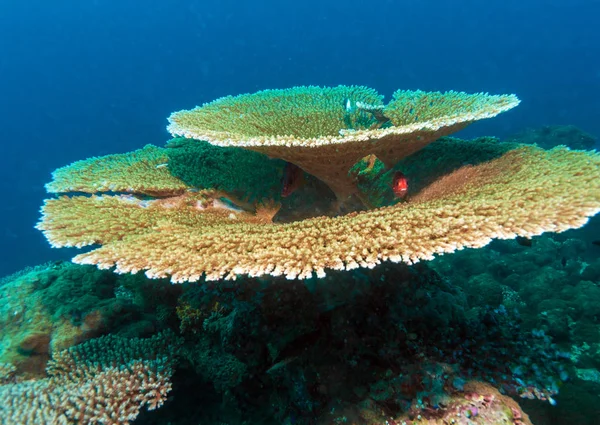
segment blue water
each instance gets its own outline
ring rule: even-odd
[[[165,129],[168,113],[230,94],[307,84],[323,85],[364,84],[390,96],[394,89],[455,90],[518,94],[524,102],[516,109],[490,121],[472,126],[465,135],[508,135],[522,129],[549,124],[574,124],[595,135],[600,135],[600,60],[597,53],[600,43],[597,27],[600,5],[597,0],[463,0],[363,1],[353,0],[287,1],[81,0],[75,1],[1,0],[0,5],[0,117],[2,160],[0,188],[4,200],[0,203],[0,275],[52,259],[69,258],[74,252],[52,250],[34,227],[52,169],[86,157],[136,149],[148,143],[161,144],[169,137]]]

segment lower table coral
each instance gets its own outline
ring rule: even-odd
[[[48,363],[48,377],[44,379],[5,384],[0,386],[0,425],[15,425],[54,424],[59,425],[78,424],[127,425],[137,417],[143,407],[152,410],[162,405],[171,389],[170,379],[173,372],[169,351],[176,342],[168,332],[148,339],[122,339],[110,336],[92,340],[59,353]]]
[[[284,224],[272,223],[221,200],[209,192],[189,193],[173,198],[150,200],[118,196],[69,197],[47,200],[42,208],[43,218],[37,226],[55,247],[84,246],[98,243],[102,247],[75,257],[74,262],[108,268],[115,267],[117,272],[126,273],[145,270],[148,277],[171,277],[173,282],[196,281],[205,276],[207,280],[234,279],[239,274],[285,276],[290,279],[325,275],[326,269],[349,270],[360,267],[371,268],[384,261],[402,262],[410,264],[467,247],[481,248],[493,239],[511,239],[521,236],[529,237],[550,231],[557,232],[582,226],[600,210],[600,155],[559,148],[548,151],[526,145],[512,150],[487,162],[464,166],[438,178],[418,192],[410,195],[407,201],[392,206],[334,217],[312,218]],[[475,143],[471,150],[478,151]]]
[[[143,148],[130,153],[109,155],[102,157],[95,157],[79,161],[56,170],[52,174],[53,180],[45,186],[49,193],[60,193],[75,192],[92,193],[108,191],[117,192],[141,193],[151,195],[174,195],[183,193],[188,187],[184,182],[169,172],[167,150],[151,145],[147,145]]]

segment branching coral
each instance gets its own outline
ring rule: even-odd
[[[53,172],[53,181],[46,185],[47,191],[51,193],[82,192],[86,193],[107,192],[133,192],[151,195],[176,195],[184,192],[187,187],[185,183],[171,174],[168,169],[168,158],[165,149],[150,145],[148,145],[141,149],[130,153],[109,155],[101,157],[96,157],[76,162],[67,166],[60,168]]]
[[[399,91],[394,94],[394,98],[387,106],[383,106],[382,97],[373,90],[365,87],[345,87],[323,88],[310,86],[281,90],[267,90],[256,93],[222,98],[189,111],[174,112],[170,117],[170,134],[203,140],[221,146],[243,147],[292,162],[329,185],[341,201],[356,192],[355,184],[347,175],[348,170],[361,158],[373,153],[389,167],[440,137],[462,129],[472,122],[497,115],[518,105],[519,101],[515,96],[494,96],[454,92],[442,93]]]
[[[169,351],[176,342],[167,332],[146,340],[137,339],[125,340],[110,336],[93,340],[60,353],[48,365],[48,378],[0,386],[0,424],[84,424],[127,425],[137,417],[142,406],[151,410],[161,406],[171,388],[172,362]]]
[[[67,197],[46,201],[39,227],[55,247],[99,244],[103,247],[75,257],[77,263],[97,265],[102,268],[116,267],[116,271],[123,273],[144,270],[149,277],[171,277],[174,282],[195,281],[205,274],[207,279],[235,278],[236,274],[285,276],[289,278],[309,278],[315,272],[322,277],[327,269],[347,270],[359,267],[373,267],[382,261],[413,263],[466,247],[482,247],[495,238],[505,239],[537,235],[547,231],[559,232],[584,225],[588,218],[600,211],[600,158],[596,153],[576,152],[561,147],[548,151],[533,147],[519,147],[487,162],[471,166],[464,166],[434,181],[406,202],[389,207],[332,218],[323,217],[284,224],[267,223],[253,214],[220,208],[208,192],[149,202],[120,197]]]

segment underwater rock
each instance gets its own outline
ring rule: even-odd
[[[463,389],[448,396],[438,408],[412,412],[390,417],[372,400],[366,400],[356,405],[344,406],[335,406],[334,414],[328,415],[327,419],[319,422],[319,424],[340,424],[344,423],[376,425],[444,425],[448,424],[457,425],[532,425],[529,417],[513,399],[500,393],[491,385],[475,381],[469,381],[464,384]]]
[[[563,145],[576,150],[589,150],[595,148],[597,142],[596,138],[574,126],[570,125],[551,125],[533,129],[527,129],[508,138],[506,142],[515,143],[535,144],[545,149],[550,149],[558,146]]]

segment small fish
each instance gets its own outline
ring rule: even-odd
[[[285,166],[282,181],[283,185],[281,195],[282,197],[286,197],[290,195],[301,186],[304,182],[304,174],[302,169],[296,165],[289,162],[287,162]]]
[[[598,246],[600,246],[600,240],[596,240],[592,241],[592,244]]]
[[[212,203],[212,207],[218,209],[218,208],[231,211],[236,213],[240,213],[245,211],[243,208],[236,204],[231,200],[227,198],[223,197],[219,197],[221,198],[214,199]]]
[[[347,112],[352,112],[353,109],[352,104],[350,99],[345,99],[345,108]]]
[[[531,238],[530,238],[519,236],[516,237],[516,242],[520,245],[526,247],[531,247],[533,244],[533,242]]]
[[[402,172],[396,171],[394,174],[392,184],[392,189],[396,197],[401,199],[405,198],[408,192],[408,181],[406,177]]]

